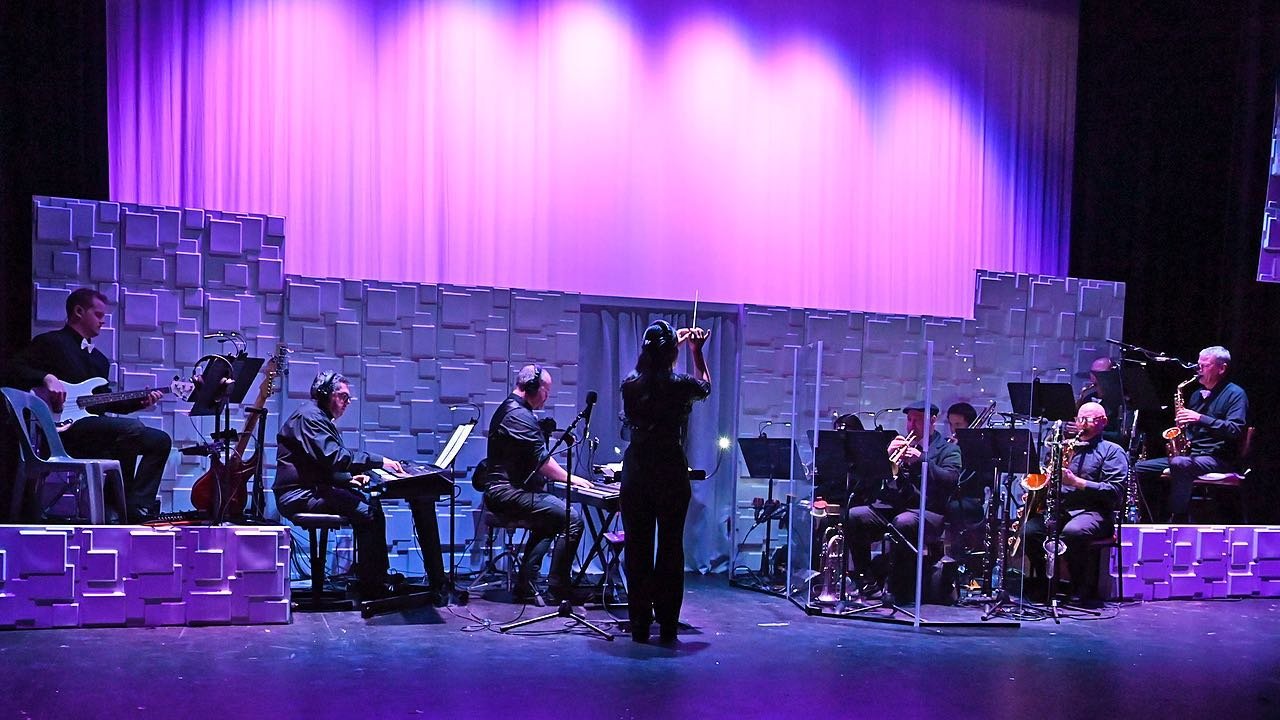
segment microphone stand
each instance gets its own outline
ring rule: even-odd
[[[586,406],[566,429],[548,454],[548,459],[557,452],[562,444],[567,444],[566,451],[565,514],[564,539],[566,543],[570,532],[573,467],[573,443],[570,438],[573,430],[579,422],[585,419],[584,431],[584,440],[588,437],[591,416],[596,400],[596,392],[588,393]],[[571,620],[609,641],[614,641],[614,635],[592,623],[583,616],[574,612],[572,601],[568,599],[560,600],[557,611],[500,626],[499,631],[503,633],[540,622],[557,618],[563,618]],[[541,463],[528,477],[532,478],[541,468]],[[572,576],[571,571],[565,579],[567,582]]]

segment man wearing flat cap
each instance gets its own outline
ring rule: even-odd
[[[926,458],[929,470],[924,518],[927,544],[941,536],[947,503],[955,490],[962,466],[959,448],[954,444],[946,442],[942,434],[933,428],[940,411],[936,405],[929,405],[929,416],[925,416],[925,405],[921,402],[903,408],[907,421],[907,436],[897,436],[888,447],[889,457],[896,460],[896,474],[863,497],[864,503],[850,508],[845,531],[855,569],[860,576],[860,586],[874,589],[875,583],[870,570],[870,543],[884,536],[890,524],[912,544],[916,543],[920,518],[919,499],[922,459]],[[914,555],[906,543],[895,541],[892,553],[894,582],[891,588],[900,593],[907,591],[908,578],[914,575]],[[921,449],[927,437],[927,450]]]

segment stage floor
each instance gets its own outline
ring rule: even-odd
[[[0,701],[0,717],[237,717],[252,718],[453,717],[670,718],[682,717],[911,718],[1189,717],[1276,718],[1280,711],[1280,600],[1154,602],[1106,610],[1113,619],[1024,622],[1021,627],[924,629],[807,616],[785,600],[728,586],[725,576],[689,577],[684,619],[694,626],[674,647],[636,645],[624,633],[611,643],[578,631],[563,633],[559,618],[517,635],[485,631],[475,617],[508,622],[520,608],[477,600],[467,607],[421,610],[364,621],[358,613],[296,614],[292,625],[0,631],[0,659],[8,677]],[[608,619],[601,610],[590,610],[592,620]]]

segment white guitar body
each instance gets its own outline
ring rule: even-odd
[[[74,422],[93,415],[88,408],[128,400],[140,400],[156,390],[166,393],[172,393],[184,399],[190,396],[195,387],[192,383],[176,380],[167,388],[154,388],[114,393],[103,393],[95,394],[94,390],[110,383],[105,378],[92,378],[77,384],[65,384],[66,398],[61,411],[53,413],[56,426],[60,432],[71,426]]]

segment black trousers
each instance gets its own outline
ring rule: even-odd
[[[366,501],[364,495],[352,489],[323,487],[314,489],[298,488],[284,492],[276,497],[277,506],[284,517],[289,518],[300,513],[319,513],[339,515],[351,523],[357,554],[356,575],[362,583],[381,583],[389,568],[385,518],[380,504],[372,505]],[[434,589],[446,586],[448,579],[443,562],[434,496],[421,496],[408,499],[429,583]]]
[[[1097,593],[1097,580],[1089,570],[1089,546],[1093,541],[1107,536],[1112,530],[1111,514],[1098,511],[1076,509],[1058,513],[1058,521],[1061,525],[1060,539],[1066,546],[1065,556],[1073,585],[1077,593],[1087,598],[1093,598]],[[1037,514],[1028,519],[1026,527],[1027,538],[1026,551],[1028,558],[1038,564],[1044,563],[1046,556],[1044,545],[1048,530],[1045,524],[1043,515]]]
[[[566,531],[565,500],[549,493],[520,490],[505,482],[496,482],[484,492],[484,504],[490,511],[501,515],[526,521],[530,527],[530,534],[525,546],[518,583],[521,588],[531,587],[555,536]],[[555,548],[548,574],[548,585],[553,588],[566,588],[570,584],[571,566],[583,534],[584,525],[580,512],[570,505],[567,537]]]
[[[855,572],[866,575],[871,572],[871,544],[884,536],[890,524],[913,546],[917,543],[920,514],[918,508],[904,509],[882,504],[855,506],[848,511],[845,533]],[[892,574],[889,578],[889,586],[892,591],[904,597],[914,591],[914,554],[909,546],[898,539],[891,543]],[[926,544],[934,542],[942,535],[944,515],[926,510],[924,514]]]
[[[1135,465],[1134,472],[1143,489],[1145,497],[1156,501],[1157,509],[1153,511],[1156,515],[1151,521],[1162,522],[1173,516],[1178,520],[1184,520],[1188,512],[1195,480],[1202,474],[1214,472],[1225,472],[1231,469],[1231,465],[1212,456],[1180,456],[1172,458],[1157,458],[1141,461]],[[1166,468],[1170,473],[1167,484],[1162,474]]]
[[[72,457],[87,459],[112,459],[120,461],[125,491],[125,503],[132,520],[142,513],[156,514],[159,507],[157,496],[172,444],[169,435],[161,430],[149,427],[134,418],[94,416],[78,420],[60,434],[61,442]]]
[[[626,452],[620,493],[621,513],[625,534],[625,566],[628,583],[629,616],[633,630],[650,626],[655,620],[662,626],[673,627],[678,623],[684,592],[684,555],[683,538],[685,521],[691,498],[687,460],[680,446],[660,447],[640,447],[634,442]]]

